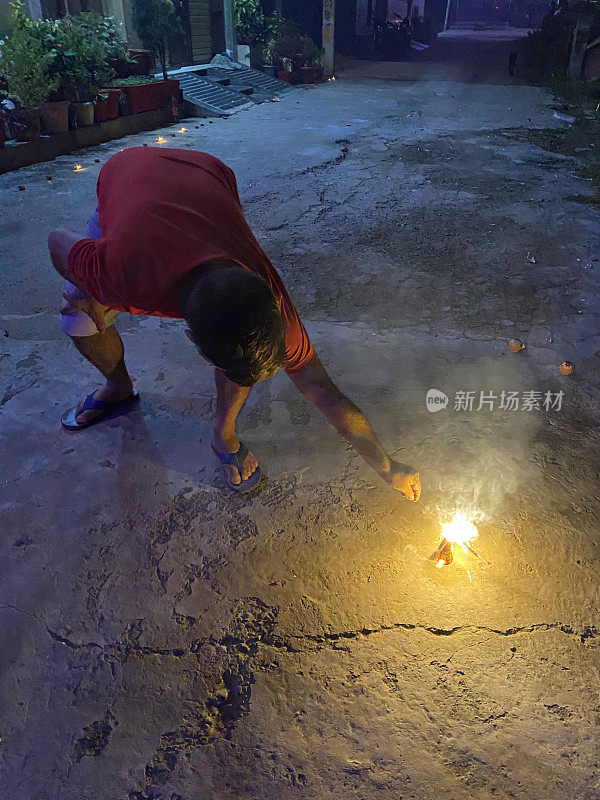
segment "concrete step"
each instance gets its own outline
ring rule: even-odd
[[[209,67],[206,70],[207,77],[211,79],[220,79],[226,77],[230,78],[232,89],[239,85],[252,87],[255,93],[263,95],[267,98],[284,94],[290,92],[295,91],[296,87],[272,77],[261,71],[244,66],[239,69],[233,70],[225,70]]]
[[[205,114],[214,115],[229,115],[252,105],[252,101],[244,94],[219,81],[212,80],[192,72],[187,72],[175,75],[179,80],[184,99],[195,106]]]
[[[222,69],[203,64],[195,69],[185,68],[168,73],[172,77],[179,79],[184,99],[205,114],[214,115],[227,115],[259,103],[265,102],[275,96],[279,96],[294,90],[293,86],[270,76],[261,71],[246,67],[234,70]]]

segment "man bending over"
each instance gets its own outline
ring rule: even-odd
[[[63,228],[51,232],[48,243],[53,266],[66,281],[60,327],[71,337],[78,351],[104,375],[105,384],[61,417],[64,427],[77,431],[128,410],[138,398],[125,364],[123,344],[113,324],[120,311],[183,319],[187,322],[186,334],[206,361],[214,366],[217,398],[212,447],[223,466],[228,486],[235,491],[249,491],[261,478],[257,460],[237,438],[234,423],[253,385],[284,369],[300,392],[308,398],[375,471],[394,488],[415,502],[422,491],[418,473],[409,474],[387,456],[364,415],[332,382],[316,354],[281,279],[255,239],[244,218],[233,172],[217,158],[196,151],[138,147],[116,153],[102,166],[97,185],[98,207],[82,235]]]

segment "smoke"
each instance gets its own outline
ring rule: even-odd
[[[523,392],[540,388],[523,362],[515,365],[515,359],[488,358],[454,367],[452,372],[438,378],[440,382],[436,387],[450,396],[446,409],[421,419],[431,432],[420,444],[418,460],[423,464],[423,481],[427,484],[428,508],[437,514],[441,522],[447,522],[455,511],[459,511],[478,524],[498,516],[511,497],[530,491],[540,478],[540,470],[533,457],[532,441],[542,421],[543,410],[507,410],[499,409],[502,392],[518,392],[521,397]],[[473,410],[455,410],[456,392],[474,392]],[[488,397],[495,396],[493,410],[485,403],[479,411],[481,391]]]

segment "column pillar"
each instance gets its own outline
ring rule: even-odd
[[[115,25],[121,39],[126,43],[128,39],[128,35],[125,12],[123,4],[123,0],[102,0],[103,13],[107,16],[112,16],[114,19]]]
[[[225,45],[226,49],[231,51],[235,58],[236,48],[236,41],[233,17],[233,0],[223,0],[223,13],[224,25]]]
[[[335,0],[323,0],[322,44],[325,51],[324,62],[324,73],[326,77],[332,77],[334,68],[335,40],[334,36],[335,32]]]

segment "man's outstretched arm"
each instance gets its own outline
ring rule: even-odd
[[[360,409],[345,396],[332,381],[319,359],[316,355],[305,368],[289,374],[290,378],[298,390],[318,408],[339,433],[386,482],[402,493],[410,500],[415,501],[419,499],[421,492],[419,474],[410,472],[401,465],[389,458],[377,438],[370,424]]]

